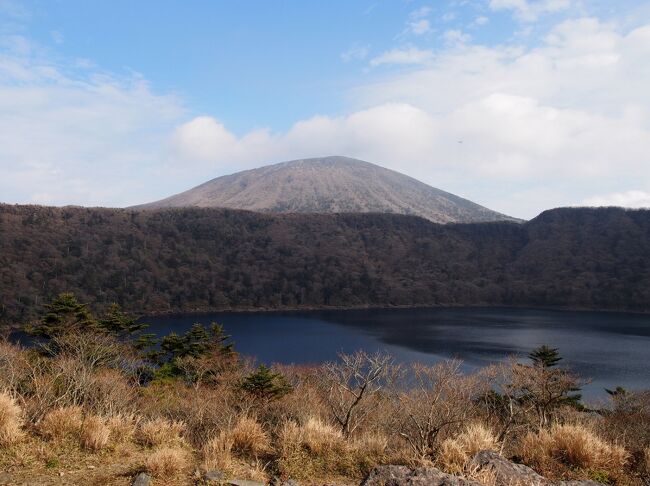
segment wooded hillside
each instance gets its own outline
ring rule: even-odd
[[[119,209],[62,208],[0,205],[0,310],[3,321],[23,322],[35,314],[45,300],[63,291],[73,291],[81,300],[106,305],[115,301],[128,310],[139,312],[185,311],[243,308],[283,308],[333,306],[452,305],[512,305],[553,306],[637,310],[650,310],[650,211],[612,208],[550,210],[524,225],[506,222],[453,225],[438,225],[417,217],[385,214],[263,214],[234,210],[208,209],[170,209],[139,211]]]

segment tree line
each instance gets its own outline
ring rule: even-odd
[[[116,209],[0,205],[0,321],[14,323],[33,319],[42,303],[63,292],[71,292],[103,313],[113,302],[126,310],[146,313],[200,311],[257,308],[276,309],[325,307],[471,305],[544,306],[646,311],[650,308],[650,210],[567,208],[547,211],[525,224],[493,223],[438,225],[417,217],[389,214],[265,214],[233,210],[188,208],[139,211]]]

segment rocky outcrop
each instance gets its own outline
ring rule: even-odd
[[[464,479],[444,473],[435,468],[423,467],[413,469],[403,466],[387,465],[389,466],[380,466],[372,470],[370,474],[362,484],[362,486],[483,486],[479,483]]]
[[[601,483],[586,480],[576,481],[551,481],[543,477],[527,466],[509,461],[500,455],[492,451],[481,451],[475,455],[468,465],[469,469],[475,471],[484,471],[487,469],[493,473],[497,484],[501,484],[511,486],[602,486]]]
[[[474,456],[468,465],[468,469],[478,476],[485,475],[490,476],[497,485],[508,486],[604,486],[592,481],[552,481],[543,477],[527,466],[509,461],[495,452],[489,451],[481,451]],[[485,486],[479,482],[450,475],[432,467],[410,468],[406,466],[391,466],[381,466],[373,469],[361,486]]]
[[[490,451],[481,451],[475,455],[468,465],[469,469],[476,472],[488,470],[493,473],[497,484],[506,484],[512,486],[549,486],[553,483],[538,474],[532,469],[524,465],[511,462],[494,452]]]

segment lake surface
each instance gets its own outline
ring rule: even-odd
[[[421,362],[431,364],[447,358],[458,358],[463,360],[468,370],[504,359],[513,354],[524,356],[532,349],[543,344],[558,348],[564,359],[562,363],[593,382],[584,389],[586,397],[597,398],[604,395],[603,388],[625,387],[629,389],[650,388],[650,316],[619,313],[555,311],[520,309],[480,308],[434,308],[428,309],[355,310],[266,313],[220,313],[199,315],[159,316],[142,319],[151,324],[148,331],[161,335],[171,332],[183,333],[195,322],[206,324],[219,322],[234,341],[237,352],[255,357],[263,363],[310,364],[336,359],[338,353],[360,350],[388,352],[401,362]]]

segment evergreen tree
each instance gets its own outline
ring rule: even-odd
[[[557,348],[552,348],[546,345],[543,345],[537,348],[536,348],[529,353],[529,358],[533,363],[534,366],[545,368],[551,368],[556,366],[562,359]]]
[[[178,365],[182,359],[187,365],[187,359],[202,359],[208,357],[234,357],[233,344],[229,342],[230,336],[225,333],[221,325],[214,323],[208,328],[196,322],[185,334],[181,335],[172,332],[161,339],[159,352],[155,350],[149,353],[149,357],[157,361],[160,366],[160,376],[180,376],[184,373]]]
[[[80,303],[73,293],[61,293],[48,304],[44,305],[44,311],[41,318],[30,330],[32,334],[43,337],[50,338],[72,331],[99,331],[99,325],[97,321],[91,313],[86,304]]]
[[[245,377],[239,387],[258,399],[272,401],[280,398],[291,392],[293,388],[291,385],[281,373],[274,372],[263,364],[261,364],[256,371]]]
[[[105,314],[99,321],[99,325],[107,332],[114,335],[122,337],[130,336],[139,332],[148,327],[148,325],[143,323],[138,323],[135,318],[124,313],[117,303],[113,303],[109,307]]]
[[[543,345],[532,350],[528,356],[532,362],[534,367],[539,369],[547,375],[548,383],[551,384],[556,381],[561,381],[565,370],[556,368],[558,364],[562,359],[557,348],[552,348],[546,345]],[[556,399],[556,406],[563,405],[571,406],[580,409],[585,408],[581,402],[582,396],[579,392],[582,388],[574,386],[567,388],[561,396]]]

